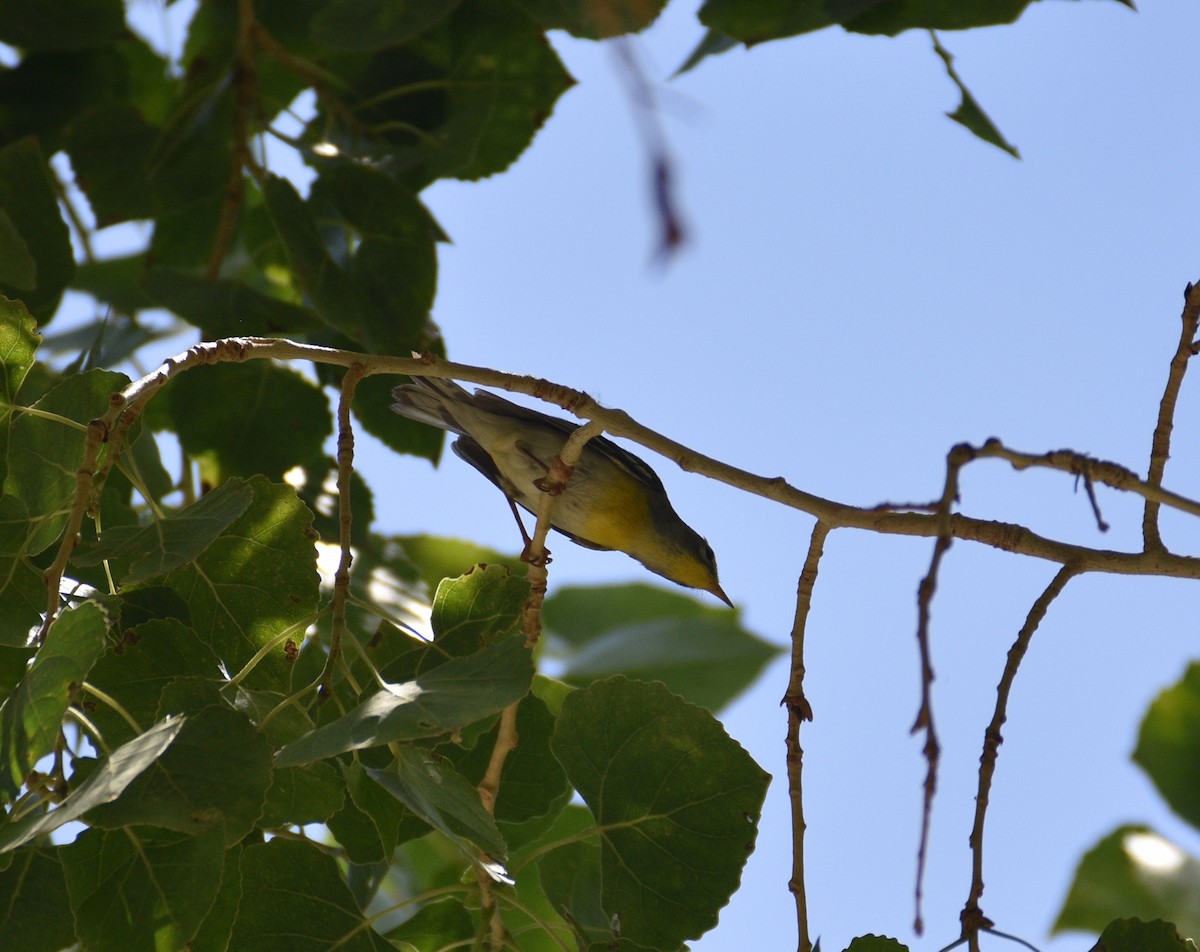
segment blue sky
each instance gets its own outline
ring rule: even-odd
[[[1116,3],[1036,3],[1016,26],[942,37],[966,83],[1024,158],[1016,162],[943,117],[959,100],[924,34],[874,39],[832,31],[727,54],[672,82],[666,80],[701,35],[691,3],[676,3],[636,46],[658,88],[691,243],[667,268],[656,267],[646,165],[613,51],[560,37],[555,43],[580,85],[567,94],[531,149],[509,173],[478,184],[437,184],[425,196],[455,244],[444,251],[437,313],[455,359],[530,373],[582,388],[685,444],[734,464],[854,504],[936,498],[950,446],[995,435],[1029,452],[1069,447],[1144,470],[1186,281],[1200,279],[1196,218],[1199,6],[1148,2],[1138,14]],[[992,798],[983,907],[1000,928],[1052,949],[1089,949],[1094,936],[1045,941],[1080,854],[1121,821],[1147,821],[1197,852],[1196,834],[1171,816],[1129,757],[1143,709],[1193,655],[1194,597],[1188,583],[1089,576],[1074,582],[1051,609],[1017,678]],[[929,564],[930,542],[839,531],[828,544],[809,629],[808,687],[817,719],[804,730],[812,928],[829,950],[870,931],[912,942],[912,892],[923,761],[908,728],[918,705],[915,586]],[[969,883],[969,833],[979,750],[1007,647],[1056,567],[958,542],[947,556],[933,613],[937,711],[944,749],[926,890],[926,949],[952,942]],[[723,584],[755,632],[784,645],[811,519],[663,464],[660,469],[680,512],[710,539],[721,563]],[[789,947],[793,941],[782,713],[785,660],[723,718],[728,728],[776,778],[742,888],[698,950]],[[962,512],[1021,522],[1055,537],[1116,548],[1140,546],[1140,505],[1101,489],[1100,502],[1112,529],[1104,538],[1068,477],[979,462],[964,476]],[[451,459],[436,473],[420,462],[387,462],[395,495],[379,509],[383,523],[515,547],[509,515],[468,468]],[[551,585],[645,577],[633,561],[558,544]],[[1181,399],[1168,486],[1197,495],[1199,406],[1191,380]],[[1184,552],[1200,538],[1190,520],[1167,518],[1167,543]]]
[[[1023,158],[1016,162],[944,118],[959,100],[925,34],[875,39],[833,31],[721,55],[675,81],[667,79],[702,35],[693,3],[676,2],[635,47],[656,87],[691,241],[667,267],[657,266],[647,163],[614,51],[558,35],[554,43],[580,84],[566,95],[529,151],[508,173],[480,183],[438,183],[424,197],[455,243],[442,249],[437,316],[454,359],[541,376],[579,388],[681,442],[736,465],[856,505],[936,498],[950,446],[993,436],[1033,453],[1068,447],[1144,470],[1186,281],[1200,279],[1197,200],[1200,5],[1147,1],[1137,15],[1116,2],[1036,3],[1016,26],[942,36],[962,77]],[[1045,938],[1080,854],[1122,821],[1147,821],[1197,853],[1196,833],[1172,817],[1129,757],[1142,711],[1194,655],[1194,594],[1189,583],[1090,576],[1075,581],[1052,607],[1017,678],[992,798],[983,907],[1000,928],[1050,949],[1083,952],[1094,937]],[[807,687],[817,718],[804,728],[811,928],[829,951],[868,931],[912,941],[912,896],[923,759],[908,729],[918,705],[915,590],[930,561],[930,542],[841,531],[830,537],[810,619]],[[1056,567],[957,542],[946,558],[933,611],[935,702],[944,751],[929,863],[922,948],[939,949],[955,938],[970,871],[967,847],[980,745],[1007,647]],[[756,633],[785,646],[812,519],[656,461],[678,510],[717,550],[724,586]],[[775,779],[742,888],[698,950],[789,948],[794,940],[783,738],[786,661],[780,661],[722,720]],[[507,507],[466,464],[398,459],[364,437],[359,447],[382,530],[461,536],[508,551],[520,546]],[[1140,505],[1101,488],[1100,503],[1113,530],[1101,538],[1086,500],[1067,477],[981,461],[962,480],[962,512],[1023,523],[1057,538],[1116,548],[1140,547]],[[636,562],[558,542],[550,585],[648,579]],[[1194,379],[1184,386],[1167,486],[1200,496],[1200,408]],[[1167,545],[1194,552],[1200,537],[1192,520],[1163,516]]]

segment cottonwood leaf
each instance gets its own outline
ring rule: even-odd
[[[315,615],[319,593],[315,546],[311,534],[311,514],[288,485],[271,484],[261,476],[246,481],[254,493],[254,500],[245,513],[219,535],[195,560],[169,573],[162,581],[188,604],[192,627],[232,674],[240,670],[266,645],[289,628],[297,628],[296,642],[302,638],[302,626]],[[246,686],[289,691],[292,669],[283,642],[262,658],[243,682]]]
[[[119,575],[122,586],[159,577],[196,558],[250,506],[255,494],[243,480],[231,479],[203,496],[192,505],[143,527],[121,526],[105,532],[98,543],[73,554],[72,562],[88,567],[107,559],[122,567]]]
[[[1192,662],[1179,682],[1159,694],[1151,704],[1142,723],[1133,759],[1148,775],[1170,807],[1195,827],[1200,827],[1200,663]]]
[[[88,601],[76,608],[63,612],[51,628],[33,663],[20,683],[0,708],[0,794],[14,795],[30,770],[41,757],[53,750],[64,717],[74,695],[104,648],[107,625],[105,614],[97,604]]]
[[[564,663],[559,679],[579,687],[620,672],[632,679],[662,682],[683,698],[715,712],[750,685],[780,649],[756,637],[740,624],[737,612],[703,605],[694,598],[648,585],[629,585],[563,588],[545,601],[543,616],[551,649]]]
[[[602,905],[607,916],[619,916],[621,935],[635,943],[661,949],[673,949],[716,925],[718,912],[738,886],[741,870],[754,845],[758,818],[769,778],[709,713],[670,693],[663,685],[640,683],[617,677],[571,693],[564,701],[552,745],[571,782],[594,815],[601,840]]]
[[[1070,889],[1053,927],[1054,932],[1076,929],[1099,933],[1109,922],[1121,917],[1136,916],[1144,920],[1163,919],[1174,923],[1185,935],[1200,935],[1200,861],[1146,826],[1127,825],[1118,828],[1098,842],[1081,859]]]
[[[374,781],[394,796],[411,811],[458,846],[470,860],[482,863],[490,876],[499,881],[509,881],[501,865],[507,858],[507,847],[490,814],[484,809],[476,787],[464,779],[448,762],[440,760],[421,748],[407,745],[398,749],[395,763],[387,770],[367,768],[366,772]]]
[[[22,301],[33,315],[45,323],[53,316],[74,271],[74,257],[67,228],[60,212],[52,174],[36,137],[27,136],[0,147],[0,181],[5,185],[0,191],[0,209],[7,217],[11,233],[19,235],[27,255],[33,259],[35,284],[28,289],[12,284],[0,284],[0,293]],[[21,4],[19,17],[29,17],[39,5]],[[0,4],[0,40],[6,11],[5,6]]]
[[[15,857],[7,869],[0,869],[0,897],[4,897],[0,909],[0,948],[22,952],[56,952],[75,943],[75,931],[62,866],[56,850],[48,848],[25,851]]]
[[[159,949],[185,949],[211,908],[219,889],[225,849],[220,823],[189,834],[145,826],[113,830],[86,830],[73,843],[60,849],[79,940],[91,952],[152,952]]]
[[[158,716],[160,698],[167,685],[179,678],[207,678],[216,688],[220,678],[219,662],[211,650],[198,640],[194,631],[175,618],[158,618],[142,623],[132,630],[124,632],[122,641],[110,647],[97,662],[91,673],[91,681],[119,703],[138,725],[152,723]],[[123,717],[103,702],[97,701],[91,719],[110,745],[134,734],[133,730]]]
[[[109,395],[122,389],[129,380],[123,375],[97,369],[67,376],[32,405],[41,415],[22,413],[12,421],[9,431],[8,465],[3,492],[22,501],[37,527],[26,543],[27,554],[36,555],[57,540],[65,525],[76,487],[76,473],[84,460],[86,422],[98,416],[107,408]]]
[[[174,740],[184,723],[181,717],[168,717],[115,750],[53,810],[42,814],[34,814],[7,827],[0,828],[0,853],[15,849],[49,833],[94,808],[117,798],[133,780],[162,755]]]
[[[318,454],[331,431],[329,404],[324,392],[297,372],[265,361],[253,361],[241,364],[222,363],[197,368],[172,381],[166,397],[180,442],[188,453],[198,458],[209,483],[219,484],[233,476],[247,477],[262,473],[272,480],[280,480],[285,472]]]
[[[171,746],[116,799],[91,811],[85,818],[90,825],[106,829],[146,824],[187,833],[200,833],[213,823],[223,832],[226,845],[232,845],[248,835],[261,815],[266,792],[271,782],[271,746],[242,713],[212,705],[189,716]]]
[[[1191,941],[1180,936],[1175,926],[1160,919],[1145,921],[1135,918],[1123,918],[1107,924],[1093,948],[1093,952],[1191,952],[1196,948]]]
[[[441,735],[494,714],[527,694],[532,679],[533,667],[530,651],[517,639],[508,639],[467,657],[453,659],[409,681],[393,683],[371,695],[349,713],[286,745],[276,756],[276,766],[306,764],[353,750]]]
[[[268,842],[245,847],[241,864],[242,890],[238,914],[228,947],[229,952],[394,952],[394,948],[368,924],[355,903],[335,860],[312,844],[275,838]]]

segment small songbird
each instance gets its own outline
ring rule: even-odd
[[[552,526],[576,543],[592,549],[624,551],[654,573],[681,585],[706,591],[733,607],[719,583],[715,555],[706,541],[677,515],[658,476],[644,461],[600,435],[587,441],[570,477],[552,509]],[[402,416],[456,433],[453,451],[499,487],[510,501],[536,514],[540,492],[538,486],[548,475],[554,460],[578,424],[514,404],[487,391],[475,390],[474,395],[449,380],[414,377],[412,383],[395,387],[391,409]]]

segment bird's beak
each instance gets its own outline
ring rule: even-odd
[[[735,607],[733,603],[715,580],[707,590],[731,608]]]

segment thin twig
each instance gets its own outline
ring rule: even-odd
[[[974,823],[969,839],[972,856],[972,877],[969,895],[960,916],[963,937],[967,939],[971,952],[979,952],[978,933],[983,929],[990,930],[993,924],[983,913],[979,903],[984,890],[983,873],[983,855],[984,825],[999,748],[1003,741],[1002,728],[1006,720],[1009,696],[1020,664],[1027,651],[1033,635],[1044,618],[1050,605],[1074,576],[1078,574],[1078,567],[1069,563],[1062,567],[1032,606],[1023,625],[1009,650],[1004,670],[997,687],[994,714],[985,732],[981,756]]]
[[[237,0],[238,26],[237,44],[232,71],[233,103],[231,150],[229,167],[216,235],[204,275],[211,280],[219,278],[222,265],[232,245],[245,193],[244,169],[253,164],[248,145],[250,116],[254,110],[258,88],[254,39],[257,23],[252,0]]]
[[[1134,472],[1119,464],[1065,449],[1039,454],[1026,453],[1006,447],[999,439],[991,438],[978,448],[963,444],[964,451],[969,452],[973,458],[998,458],[1007,460],[1017,471],[1033,467],[1054,469],[1085,479],[1085,485],[1098,482],[1118,490],[1132,492],[1158,504],[1164,504],[1188,514],[1200,516],[1200,502],[1163,489],[1149,480],[1143,481]],[[1098,510],[1093,496],[1092,503],[1098,519]]]
[[[813,946],[809,932],[804,867],[804,838],[806,827],[803,814],[802,779],[803,750],[800,744],[800,729],[803,721],[811,721],[814,714],[804,692],[804,645],[806,628],[825,540],[831,527],[819,521],[813,527],[808,552],[798,581],[796,607],[791,637],[791,664],[789,682],[782,703],[787,709],[786,757],[792,826],[792,872],[788,887],[795,899],[798,939],[797,952],[812,952]]]
[[[320,681],[319,697],[325,701],[333,691],[333,672],[340,657],[342,639],[346,629],[346,605],[350,587],[353,556],[351,545],[352,525],[351,481],[352,477],[355,443],[350,411],[355,391],[362,376],[361,365],[351,365],[343,376],[338,405],[337,473],[340,557],[338,568],[335,573],[331,606],[331,635],[328,653]]]
[[[1152,446],[1146,483],[1157,488],[1161,484],[1170,452],[1170,443],[1177,400],[1193,349],[1200,320],[1200,286],[1189,283],[1185,288],[1180,341],[1170,363],[1168,377],[1160,404],[1158,418],[1152,438]],[[1147,499],[1143,517],[1143,534],[1144,546],[1147,551],[1164,549],[1158,523],[1159,501]]]
[[[953,541],[950,529],[953,504],[958,500],[959,472],[971,458],[964,444],[952,448],[947,457],[946,476],[942,495],[936,506],[935,518],[939,527],[929,570],[918,586],[918,616],[917,637],[921,667],[921,700],[917,716],[911,728],[912,733],[925,732],[923,752],[927,767],[923,787],[922,815],[917,858],[914,895],[914,930],[918,936],[923,933],[922,898],[933,802],[936,792],[940,754],[932,703],[932,684],[935,678],[929,639],[929,628],[931,604],[937,585],[937,577],[941,562]]]
[[[514,702],[501,711],[496,738],[486,772],[477,787],[481,802],[487,812],[493,817],[504,764],[508,756],[517,746],[519,740],[516,725],[519,702]],[[482,916],[488,926],[491,948],[502,949],[508,935],[497,903],[492,891],[492,879],[482,868],[476,867],[476,875],[480,890]]]

